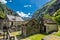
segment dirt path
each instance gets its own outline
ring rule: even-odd
[[[32,40],[28,38],[24,39],[20,39],[23,40]]]
[[[43,39],[46,40],[60,40],[60,37],[52,35],[48,36],[45,38]]]

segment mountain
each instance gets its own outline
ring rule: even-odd
[[[28,21],[32,19],[29,17],[22,17],[23,20]]]
[[[6,14],[10,15],[19,16],[20,17],[18,14],[12,10],[8,8],[5,4],[1,4],[0,2],[0,19],[5,17]],[[23,20],[30,20],[32,18],[26,17],[21,17]]]
[[[0,4],[0,18],[4,18],[6,14],[17,16],[18,16],[17,13],[10,9],[4,4],[1,4],[1,1]],[[2,17],[2,15],[3,15],[3,16]]]
[[[60,0],[52,0],[44,5],[43,6],[43,7],[36,11],[32,17],[33,18],[39,18],[40,15],[41,17],[41,14],[46,14],[53,15],[59,8],[60,10]]]

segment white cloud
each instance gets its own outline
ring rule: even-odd
[[[11,2],[12,2],[12,0],[8,1]]]
[[[26,14],[23,12],[16,11],[18,12],[16,12],[19,16],[24,17],[31,17],[29,16],[30,14],[31,13]]]
[[[0,0],[0,1],[2,4],[6,4],[8,2],[5,0]]]
[[[33,5],[24,5],[24,7],[31,7]]]
[[[27,14],[30,15],[30,13]]]

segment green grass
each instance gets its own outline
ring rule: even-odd
[[[59,31],[55,34],[53,35],[60,36],[60,31]]]
[[[32,35],[25,38],[23,39],[34,40],[40,40],[46,36],[47,36],[47,34],[43,35],[45,34],[34,34],[36,35]],[[17,38],[20,39],[20,36],[22,35],[17,35]]]
[[[40,34],[34,34],[36,35],[32,35],[23,39],[27,40],[40,40],[46,36],[48,35]],[[20,40],[20,36],[22,35],[17,35],[17,38]]]
[[[40,34],[37,34],[27,37],[32,40],[40,40],[46,36],[47,35]]]

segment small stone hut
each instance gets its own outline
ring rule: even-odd
[[[2,23],[3,23],[2,29],[3,27],[4,26],[8,27],[12,30],[11,31],[15,30],[15,31],[19,29],[20,31],[20,27],[22,26],[20,26],[23,22],[24,21],[21,17],[17,16],[10,15],[6,15],[6,17],[3,21]]]
[[[54,21],[51,19],[45,19],[44,22],[44,32],[47,33],[57,32],[58,30],[58,24]]]
[[[22,24],[22,34],[23,36],[27,36],[38,33],[40,32],[40,25],[36,22],[38,21],[31,19],[33,20],[31,20],[26,23]]]

